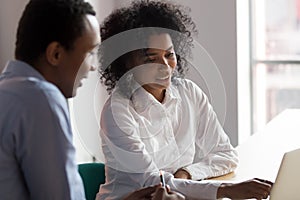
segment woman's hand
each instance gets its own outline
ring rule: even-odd
[[[187,179],[191,179],[191,176],[186,170],[180,169],[176,171],[174,175],[175,178]]]
[[[229,183],[223,183],[219,188],[217,194],[217,198],[222,198],[241,199],[249,199],[253,198],[261,200],[261,199],[265,199],[269,196],[271,188],[273,184],[273,183],[269,181],[256,178],[250,180],[239,183],[233,183],[235,184]]]
[[[172,192],[168,189],[164,188],[160,186],[161,187],[158,187],[152,199],[153,200],[185,200],[185,197],[182,195],[178,193],[174,192]]]

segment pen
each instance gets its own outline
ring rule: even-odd
[[[159,172],[160,176],[160,180],[162,184],[163,188],[164,187],[166,186],[164,177],[163,172],[161,169]]]

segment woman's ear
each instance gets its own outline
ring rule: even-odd
[[[63,52],[63,48],[60,43],[56,42],[53,42],[51,43],[47,46],[45,54],[46,58],[47,62],[54,66],[57,66],[60,62],[61,57]]]

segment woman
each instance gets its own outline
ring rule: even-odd
[[[172,190],[182,193],[188,198],[213,199],[224,197],[235,198],[267,198],[270,188],[270,183],[263,183],[257,179],[233,185],[202,181],[196,181],[211,177],[223,175],[233,171],[236,167],[238,162],[236,153],[218,121],[214,112],[205,95],[199,87],[191,81],[183,78],[188,66],[186,61],[192,46],[192,39],[191,34],[196,31],[195,26],[191,19],[180,6],[167,3],[149,1],[137,1],[128,7],[114,11],[104,22],[101,27],[101,36],[103,43],[101,51],[101,78],[111,95],[103,109],[101,117],[101,130],[102,146],[106,159],[106,183],[101,186],[98,198],[103,199],[117,199],[138,188],[159,183],[159,170],[163,170],[166,181]]]

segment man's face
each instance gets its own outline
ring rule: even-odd
[[[63,60],[61,64],[61,70],[59,70],[59,87],[62,92],[66,98],[74,97],[76,95],[78,87],[82,86],[82,80],[88,77],[89,71],[94,71],[96,68],[98,59],[97,58],[97,52],[100,41],[100,33],[99,24],[95,16],[90,15],[86,15],[85,20],[85,30],[81,37],[77,38],[74,43],[74,47],[70,50],[64,51]]]

